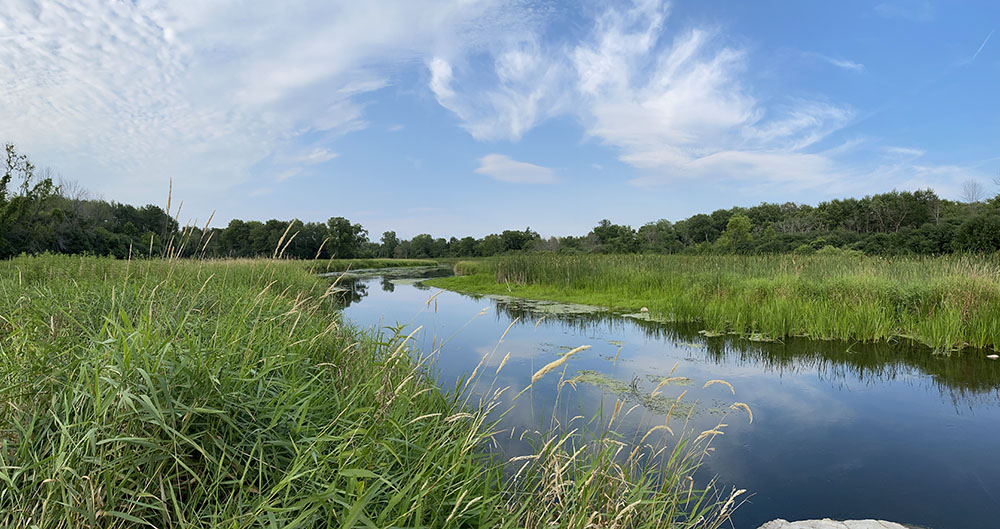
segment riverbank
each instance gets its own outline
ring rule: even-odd
[[[374,335],[352,329],[332,303],[331,283],[310,275],[300,262],[160,260],[138,261],[47,255],[0,262],[0,395],[0,526],[103,527],[159,526],[296,527],[338,526],[523,527],[582,526],[587,522],[645,527],[717,528],[734,504],[707,500],[688,481],[705,450],[704,442],[680,443],[662,453],[663,461],[618,456],[621,443],[611,434],[582,438],[553,431],[539,438],[538,452],[516,461],[504,461],[489,450],[496,432],[486,417],[494,401],[470,407],[461,387],[449,393],[434,387],[433,366],[415,364],[407,337]],[[518,480],[505,479],[505,469],[519,469]],[[556,383],[540,375],[537,383]]]
[[[704,256],[655,255],[603,256],[522,255],[456,263],[457,276],[426,281],[427,285],[468,293],[509,295],[526,298],[594,305],[622,312],[638,312],[647,307],[651,318],[667,321],[699,322],[709,334],[736,333],[762,340],[779,340],[789,336],[860,341],[905,340],[922,344],[938,352],[954,352],[969,347],[994,350],[1000,347],[1000,261],[991,257],[954,256],[931,258],[884,258],[850,255]]]
[[[422,259],[402,259],[377,258],[373,259],[343,259],[311,260],[301,261],[310,273],[323,273],[342,272],[350,270],[357,270],[414,267],[433,266],[440,264],[436,260]]]

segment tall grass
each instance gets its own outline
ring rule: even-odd
[[[519,461],[503,461],[490,451],[497,427],[487,419],[497,404],[496,397],[471,406],[463,387],[447,392],[434,387],[432,367],[418,364],[405,336],[366,334],[348,327],[330,302],[330,284],[309,276],[298,262],[275,261],[116,260],[59,256],[21,257],[0,266],[0,527],[391,527],[719,527],[734,503],[694,488],[691,478],[713,434],[645,448],[623,455],[622,442],[609,431],[584,438],[567,431],[542,434],[539,451]],[[518,479],[505,479],[504,468],[517,463]]]
[[[305,265],[307,270],[313,273],[326,273],[341,272],[349,270],[355,270],[405,267],[434,266],[438,264],[438,261],[423,259],[400,259],[375,258],[371,259],[323,259],[300,261]]]
[[[638,310],[645,306],[655,315],[674,321],[701,322],[709,331],[762,334],[775,339],[796,335],[822,339],[881,340],[903,338],[922,343],[938,351],[954,351],[964,347],[997,348],[1000,344],[1000,262],[994,257],[961,256],[898,258],[824,255],[806,256],[580,256],[524,255],[503,257],[462,266],[473,276],[432,280],[435,286],[484,293],[511,293],[525,297],[586,303],[626,310]]]

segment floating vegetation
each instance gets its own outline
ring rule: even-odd
[[[577,376],[571,379],[575,383],[588,384],[600,387],[613,393],[624,395],[630,393],[631,387],[626,383],[611,377],[598,371],[590,370],[579,370]]]
[[[638,313],[624,313],[620,316],[632,319],[642,321],[660,323],[671,323],[674,321],[667,317],[649,313],[647,312],[640,312]]]
[[[524,299],[505,295],[491,294],[484,297],[512,306],[512,307],[537,315],[560,315],[564,316],[587,315],[608,312],[600,307],[590,305],[541,300]]]
[[[690,378],[674,376],[670,377],[665,377],[653,374],[647,374],[646,377],[648,381],[658,385],[665,382],[666,385],[687,386],[693,385],[693,382]]]
[[[688,416],[698,409],[693,402],[680,401],[675,397],[670,397],[660,394],[655,395],[638,387],[638,377],[629,383],[616,379],[604,373],[591,370],[580,370],[577,376],[567,381],[573,384],[587,384],[598,387],[621,398],[626,401],[638,403],[650,411],[657,414],[665,414],[670,413],[674,417],[678,418]],[[654,381],[660,383],[663,378]],[[683,383],[679,385],[689,385]]]

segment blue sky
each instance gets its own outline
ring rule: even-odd
[[[320,220],[339,215],[363,224],[374,238],[388,228],[407,238],[424,231],[439,236],[477,235],[529,226],[545,235],[584,234],[602,218],[632,225],[765,201],[816,203],[830,198],[931,187],[944,197],[958,199],[962,182],[977,180],[993,195],[1000,166],[1000,6],[992,1],[779,2],[775,1],[578,2],[509,1],[219,2],[64,0],[10,0],[0,3],[0,140],[15,142],[34,161],[110,200],[165,204],[169,178],[173,179],[174,205],[183,200],[180,220],[223,225],[231,218]]]

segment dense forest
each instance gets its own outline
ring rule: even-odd
[[[586,235],[544,238],[530,229],[505,231],[480,238],[469,237],[444,239],[424,233],[403,241],[390,230],[373,242],[364,227],[343,217],[333,217],[324,223],[281,220],[253,221],[233,220],[224,228],[181,226],[170,210],[154,205],[138,207],[89,197],[75,185],[54,183],[51,171],[40,171],[11,144],[6,144],[4,174],[0,182],[0,259],[24,253],[62,253],[125,256],[176,256],[235,257],[281,256],[300,259],[377,257],[426,258],[487,256],[528,251],[564,253],[762,253],[853,251],[879,255],[914,254],[934,255],[958,252],[992,252],[1000,249],[1000,197],[983,199],[982,187],[973,187],[964,203],[939,198],[932,190],[894,191],[861,198],[840,199],[811,205],[763,203],[750,208],[736,207],[697,215],[675,222],[660,220],[635,228],[603,220]]]

